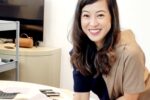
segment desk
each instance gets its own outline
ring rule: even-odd
[[[0,81],[0,90],[4,91],[5,92],[19,92],[22,94],[18,94],[14,99],[15,100],[72,100],[73,96],[73,93],[70,91],[62,89],[49,86],[45,85],[38,84],[25,82],[13,81]],[[60,93],[60,96],[56,97],[47,97],[38,90],[40,89],[51,89],[55,91]]]

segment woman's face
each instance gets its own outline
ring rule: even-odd
[[[111,17],[110,13],[108,9],[107,2],[106,0],[98,0],[98,1],[92,4],[87,5],[84,7],[83,7],[81,15],[81,25],[82,29],[84,32],[88,37],[91,41],[95,42],[98,47],[101,46],[102,46],[105,37],[109,31],[111,27]]]

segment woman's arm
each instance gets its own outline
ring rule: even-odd
[[[125,93],[124,96],[122,96],[116,99],[117,100],[138,100],[139,94],[131,94]]]
[[[90,92],[75,92],[73,96],[73,100],[89,100],[90,96]]]

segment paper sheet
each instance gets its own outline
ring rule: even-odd
[[[42,93],[37,89],[34,88],[34,89],[23,87],[17,87],[13,86],[15,87],[1,87],[0,90],[6,92],[10,93],[14,92],[18,92],[21,93],[17,95],[13,100],[53,100],[47,97],[47,96]]]

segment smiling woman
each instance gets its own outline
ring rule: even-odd
[[[120,26],[118,9],[116,0],[78,0],[77,6],[76,8],[73,26],[72,33],[72,38],[73,48],[70,53],[71,57],[71,63],[74,69],[73,71],[74,89],[75,93],[74,96],[74,100],[88,100],[90,96],[90,91],[92,91],[102,100],[117,100],[115,99],[122,100],[146,100],[149,98],[148,94],[150,94],[150,75],[148,71],[145,66],[145,61],[144,54],[142,50],[137,43],[133,33],[131,30],[120,31]]]
[[[95,42],[96,42],[97,47],[100,48],[101,48],[102,45],[99,44],[102,44],[104,40],[103,39],[106,35],[110,29],[111,27],[111,16],[108,9],[106,5],[107,5],[107,2],[103,0],[104,1],[98,1],[98,3],[94,3],[93,5],[88,5],[84,7],[83,6],[81,17],[81,26],[84,32],[88,37],[91,40]],[[96,7],[93,7],[94,6]]]

